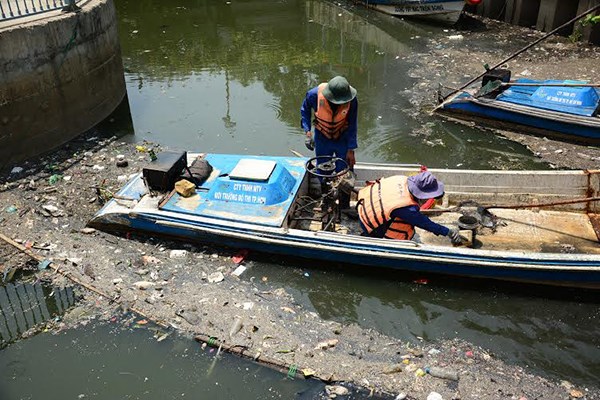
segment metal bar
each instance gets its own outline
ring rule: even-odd
[[[600,88],[600,84],[583,84],[567,83],[569,84],[563,83],[550,83],[552,84],[544,83],[530,83],[508,82],[501,82],[500,85],[503,86],[520,86],[543,87],[589,87]]]
[[[70,6],[74,8],[82,0],[11,0],[0,0],[0,21],[18,18],[55,10]]]
[[[11,0],[7,0],[8,8],[9,8],[9,12],[11,17],[14,17],[14,14],[12,10],[11,4]]]
[[[18,16],[21,16],[22,15],[19,5],[19,0],[15,0],[15,3],[17,11]]]

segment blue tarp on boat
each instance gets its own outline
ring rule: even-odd
[[[162,211],[169,211],[202,217],[208,217],[234,221],[252,222],[261,225],[278,227],[282,225],[306,172],[304,165],[306,158],[263,157],[235,155],[223,155],[209,154],[205,158],[214,167],[213,172],[192,197],[184,197],[174,192],[167,202],[160,207]]]
[[[496,98],[499,101],[517,104],[576,115],[587,116],[593,116],[598,108],[600,100],[600,94],[597,88],[590,87],[554,86],[521,86],[515,85],[506,90]],[[517,83],[550,84],[580,84],[586,82],[569,80],[547,80],[543,81],[526,79],[518,79]]]

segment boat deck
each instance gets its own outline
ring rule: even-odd
[[[588,215],[583,213],[540,210],[517,210],[504,209],[500,210],[491,210],[498,218],[495,233],[489,228],[482,227],[478,229],[475,247],[487,250],[511,250],[546,253],[565,253],[600,254],[600,244]],[[436,222],[450,226],[457,226],[456,222],[461,214],[457,213],[448,213],[432,218]],[[448,244],[448,239],[436,236],[423,230],[418,230],[423,242],[431,244]],[[471,245],[470,241],[471,237],[470,231],[462,230],[461,234],[469,239],[467,246]]]
[[[561,253],[600,254],[600,243],[588,214],[581,213],[539,210],[515,210],[503,209],[501,210],[492,210],[497,219],[497,224],[494,232],[491,228],[483,227],[478,228],[474,248],[485,250],[534,252],[543,253]],[[418,240],[425,244],[445,246],[451,246],[448,238],[435,235],[427,231],[417,228]],[[341,223],[336,232],[351,235],[360,235],[361,231],[359,223],[343,215]],[[458,218],[463,214],[452,212],[429,217],[434,221],[449,227],[456,227]],[[460,230],[461,235],[468,239],[464,246],[472,247],[471,232],[467,230]],[[320,223],[314,222],[309,226],[304,223],[303,229],[320,230]]]

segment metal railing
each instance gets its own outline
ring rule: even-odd
[[[59,9],[70,8],[74,9],[78,6],[75,5],[82,0],[0,0],[0,21],[8,20],[28,16]]]

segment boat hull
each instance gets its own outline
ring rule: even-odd
[[[495,128],[519,131],[541,136],[551,136],[559,139],[578,142],[600,143],[600,127],[588,126],[566,121],[557,113],[550,113],[546,116],[533,116],[530,110],[521,110],[517,112],[495,107],[477,102],[468,101],[466,102],[457,102],[448,104],[438,111],[438,113],[466,120],[477,120]]]
[[[454,24],[458,19],[465,5],[465,1],[389,1],[381,0],[375,1],[363,0],[362,2],[368,7],[387,14],[399,17],[416,18],[421,18],[433,21],[440,22],[447,24]]]
[[[477,234],[481,240],[462,246],[451,246],[446,238],[419,229],[420,241],[383,239],[361,236],[360,227],[342,219],[335,231],[322,231],[321,220],[311,209],[321,209],[311,192],[321,186],[317,179],[311,179],[302,168],[306,158],[263,157],[208,154],[203,156],[215,169],[191,197],[183,197],[173,191],[166,195],[149,191],[140,173],[131,179],[92,219],[87,225],[105,231],[120,231],[172,238],[194,242],[207,242],[270,253],[334,262],[417,272],[596,289],[600,288],[600,248],[597,235],[600,230],[600,204],[587,202],[568,203],[551,210],[498,210],[496,217],[505,222],[499,228]],[[584,197],[600,197],[600,171],[485,171],[434,169],[433,173],[446,184],[446,201],[460,205],[466,200],[499,204],[517,200],[522,203],[555,202]],[[416,166],[361,163],[355,166],[357,188],[383,176],[416,174],[419,170]],[[236,173],[240,164],[262,167],[261,161],[271,161],[269,169],[261,177],[243,169],[241,176]],[[436,222],[452,227],[460,214],[451,209],[434,216]]]
[[[468,278],[489,279],[535,284],[594,289],[600,289],[600,269],[598,260],[567,260],[550,257],[518,257],[502,254],[492,257],[473,251],[471,255],[445,251],[438,249],[426,249],[408,241],[403,247],[384,239],[378,240],[379,244],[367,243],[346,243],[336,240],[335,236],[326,232],[313,232],[307,235],[300,231],[292,230],[277,232],[238,230],[221,226],[192,223],[188,221],[157,222],[158,218],[151,216],[119,216],[120,220],[116,225],[112,219],[116,216],[105,215],[92,221],[89,225],[104,230],[134,232],[138,232],[181,240],[188,242],[211,243],[236,248],[242,248],[265,253],[309,259],[396,270],[457,276]]]
[[[564,140],[592,143],[600,143],[600,118],[594,117],[576,117],[566,114],[523,106],[504,104],[498,101],[457,98],[447,102],[437,109],[439,113],[461,119],[481,121],[493,127],[515,130],[542,136],[552,136]]]

